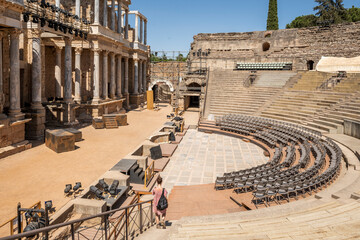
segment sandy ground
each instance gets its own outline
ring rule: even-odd
[[[128,126],[107,130],[105,129],[97,130],[90,126],[81,129],[84,140],[76,143],[77,148],[75,151],[58,154],[49,149],[43,144],[26,151],[0,160],[0,225],[12,217],[16,215],[16,206],[19,201],[23,207],[28,207],[39,201],[52,200],[55,207],[59,209],[71,199],[64,196],[63,191],[67,183],[74,184],[79,180],[85,188],[89,185],[142,142],[167,121],[166,117],[171,111],[171,107],[163,104],[160,111],[132,111],[128,113]]]

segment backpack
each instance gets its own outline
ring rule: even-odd
[[[164,188],[163,188],[161,197],[160,198],[157,205],[157,209],[160,210],[164,210],[168,208],[168,202],[165,196],[164,195]]]

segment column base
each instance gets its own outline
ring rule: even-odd
[[[129,93],[124,93],[124,97],[126,98],[125,106],[124,106],[126,110],[129,110],[130,108],[130,97]]]
[[[23,119],[25,118],[25,114],[20,111],[22,110],[10,110],[9,112],[9,116],[12,121],[24,120]]]
[[[7,119],[7,115],[4,114],[0,114],[0,120],[2,120]]]
[[[140,106],[141,103],[143,103],[143,94],[132,94],[134,95],[130,95],[130,105],[136,108],[139,106]]]
[[[44,141],[45,131],[46,114],[45,110],[42,106],[38,104],[35,104],[31,106],[30,112],[26,113],[26,118],[30,118],[31,120],[30,122],[26,123],[25,129],[26,129],[25,133],[26,137],[26,139],[33,140],[39,140]]]
[[[66,103],[62,105],[65,110],[64,113],[64,124],[67,125],[71,125],[76,124],[75,113],[75,108],[74,104],[70,103]]]

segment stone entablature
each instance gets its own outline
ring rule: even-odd
[[[355,57],[360,55],[360,22],[335,25],[331,25],[329,28],[317,27],[294,29],[286,29],[274,31],[264,31],[240,33],[231,33],[199,34],[194,37],[194,41],[191,45],[190,60],[199,59],[198,50],[202,49],[202,60],[207,62],[207,66],[217,68],[234,69],[235,62],[292,62],[295,70],[307,70],[307,61],[314,61],[315,66],[322,56],[341,57]]]

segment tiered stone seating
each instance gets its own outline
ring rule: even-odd
[[[289,80],[291,78],[296,75],[296,72],[285,72],[278,71],[274,72],[261,72],[257,73],[257,77],[253,85],[253,86],[258,87],[276,87],[281,88],[285,86],[285,85]]]
[[[307,90],[313,91],[324,82],[335,74],[331,73],[327,73],[314,71],[310,71],[308,72],[304,72],[302,75],[302,76],[295,85],[294,84],[293,90],[298,90],[309,91]]]
[[[211,114],[216,116],[230,113],[249,114],[253,114],[280,89],[274,88],[247,88],[243,87],[244,80],[248,77],[249,73],[242,73],[231,71],[216,71],[210,76],[207,100],[207,104],[209,109],[206,115]]]
[[[286,121],[292,122],[300,124],[304,124],[309,118],[313,117],[318,114],[327,109],[329,109],[345,99],[347,95],[343,93],[316,92],[306,91],[287,91],[273,101],[271,105],[262,111],[261,116]],[[330,129],[323,126],[319,121],[318,125],[309,125],[310,127],[314,127],[324,131],[326,131]],[[334,128],[338,127],[335,124],[333,127]]]
[[[339,92],[352,93],[356,91],[360,91],[360,74],[358,73],[347,73],[347,78],[346,78],[339,83],[339,84],[334,87],[333,91]]]

